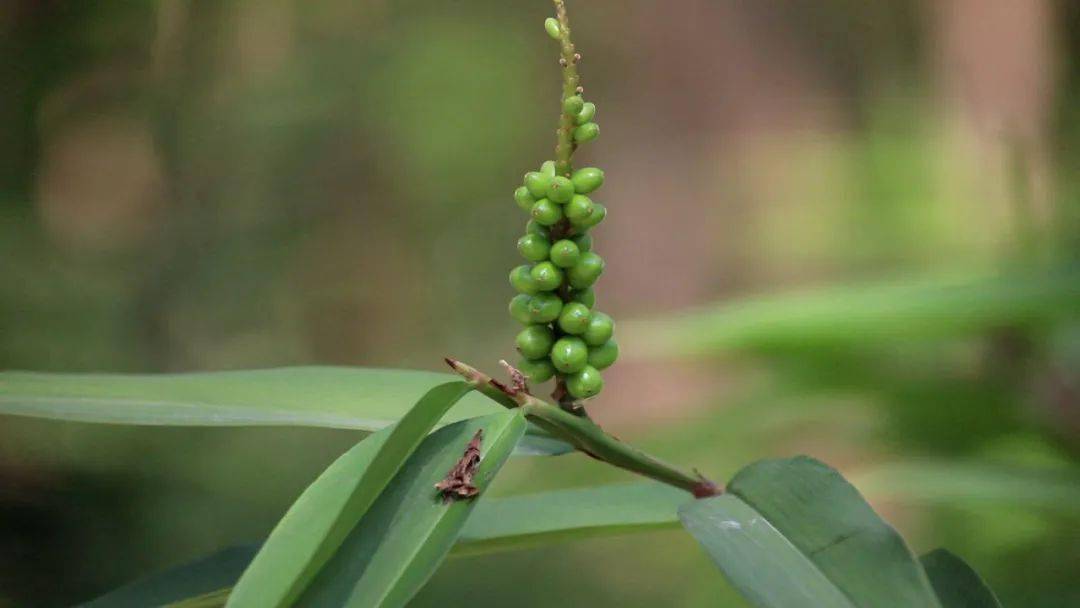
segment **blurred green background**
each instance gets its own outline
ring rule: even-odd
[[[600,307],[619,320],[624,355],[591,411],[615,433],[721,480],[755,458],[810,453],[840,468],[920,552],[943,544],[971,561],[1010,606],[1080,605],[1080,255],[1080,4],[1066,0],[766,0],[570,1],[587,97],[597,103],[603,134],[577,161],[606,169],[607,184],[599,197],[612,212],[596,237],[609,268],[599,285]],[[555,49],[540,25],[552,10],[547,0],[253,0],[228,2],[5,0],[0,18],[0,369],[155,372],[327,364],[437,369],[448,354],[493,371],[513,352],[506,272],[518,263],[513,245],[525,222],[510,197],[522,174],[552,155],[559,89]],[[60,606],[83,600],[141,575],[266,533],[302,488],[358,435],[331,430],[127,428],[3,418],[0,422],[0,606]],[[449,562],[415,602],[416,606],[684,606],[743,605],[688,535],[676,530]],[[628,478],[579,456],[512,460],[493,492],[510,493]]]

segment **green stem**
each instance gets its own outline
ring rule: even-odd
[[[512,409],[521,408],[529,420],[553,435],[568,442],[580,451],[596,459],[612,465],[687,491],[697,497],[705,497],[721,494],[723,490],[715,484],[702,476],[685,472],[646,453],[614,437],[590,420],[534,397],[523,387],[508,386],[466,364],[448,357],[445,362],[477,390],[505,407]]]
[[[574,116],[563,110],[562,102],[568,98],[579,94],[580,79],[576,65],[579,57],[576,53],[574,44],[571,40],[571,34],[567,12],[564,0],[553,0],[560,29],[560,36],[558,41],[560,45],[560,63],[562,67],[563,85],[562,96],[560,102],[560,114],[557,145],[555,150],[556,156],[556,173],[570,178],[572,172],[571,159],[576,147],[573,140],[574,122]]]

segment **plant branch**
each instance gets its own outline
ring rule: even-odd
[[[556,156],[556,173],[570,178],[572,172],[571,159],[576,147],[573,140],[574,122],[574,115],[565,110],[562,103],[568,98],[580,93],[580,79],[577,68],[577,63],[580,59],[572,42],[568,16],[564,0],[553,0],[559,25],[560,64],[562,68],[563,89],[560,101],[560,114],[557,145],[555,150]]]
[[[554,436],[566,441],[582,452],[598,460],[684,490],[699,498],[717,495],[723,492],[722,488],[699,474],[687,473],[644,452],[624,442],[609,434],[591,420],[539,399],[529,393],[526,389],[507,385],[458,360],[446,358],[451,368],[479,391],[503,406],[512,409],[521,408],[529,420]]]

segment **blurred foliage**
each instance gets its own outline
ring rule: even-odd
[[[611,392],[595,408],[616,431],[661,456],[725,478],[751,459],[807,452],[844,470],[920,552],[943,544],[969,559],[1008,605],[1057,606],[1080,603],[1078,513],[1053,506],[1075,495],[1080,428],[1080,316],[1075,305],[1075,265],[1080,257],[1080,8],[1064,1],[1006,3],[1035,25],[984,45],[978,36],[941,42],[964,3],[771,0],[755,3],[690,1],[679,12],[645,1],[571,3],[588,95],[602,101],[604,136],[592,151],[608,169],[607,201],[621,209],[597,237],[610,268],[599,290],[603,308],[625,319],[638,312],[674,333],[687,316],[680,309],[732,311],[755,305],[810,312],[792,290],[831,284],[836,323],[861,319],[860,331],[831,342],[774,316],[755,321],[787,346],[761,350],[701,327],[665,352],[724,342],[723,352],[696,353],[697,367],[724,387],[714,395],[688,394],[677,380],[631,371],[610,378],[612,386],[645,380],[678,399],[666,425],[635,425]],[[554,57],[539,25],[550,9],[545,1],[414,1],[56,2],[13,0],[0,9],[0,243],[0,369],[154,372],[328,364],[436,369],[447,353],[487,367],[508,354],[513,325],[503,312],[518,220],[509,194],[523,172],[550,153],[558,92]],[[0,605],[65,606],[159,568],[265,535],[302,488],[356,439],[353,432],[303,429],[143,429],[4,418],[0,440]],[[450,562],[415,602],[419,606],[453,604],[479,587],[500,605],[739,605],[692,539],[678,530]],[[861,306],[901,304],[927,276],[991,281],[1001,293],[1055,276],[1067,297],[1045,301],[1036,324],[1007,315],[977,292],[968,317],[949,307],[943,333],[895,316],[880,334]],[[1000,55],[956,68],[942,48],[1020,57],[1027,48],[1048,49],[1032,73],[1050,75],[1046,103],[1010,104],[1009,92],[1045,91],[1025,82],[999,82],[1000,107],[1032,107],[983,124],[994,95],[960,99],[950,91]],[[582,457],[512,460],[493,490],[503,494],[627,479]],[[623,341],[628,357],[657,364],[651,342]],[[867,283],[890,281],[877,303],[858,299]],[[519,583],[525,572],[543,577],[544,596]],[[1043,500],[1006,500],[1017,491]]]

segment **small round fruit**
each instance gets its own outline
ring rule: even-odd
[[[565,273],[550,261],[544,261],[534,266],[531,270],[530,274],[533,281],[537,288],[542,291],[550,291],[558,288],[562,283]]]
[[[578,127],[574,130],[573,137],[574,141],[578,143],[586,143],[595,140],[599,134],[599,127],[597,123],[593,122],[586,122],[586,123]]]
[[[604,384],[600,371],[591,366],[586,366],[577,373],[571,375],[566,378],[566,388],[570,395],[577,399],[586,399],[594,396],[602,391]]]
[[[549,255],[552,262],[556,265],[562,268],[568,268],[573,266],[580,260],[580,251],[577,245],[572,240],[565,239],[555,242],[550,248]]]
[[[591,317],[589,323],[582,336],[586,343],[590,346],[600,346],[610,340],[614,332],[614,322],[610,316],[601,312],[594,312]]]
[[[571,199],[575,192],[573,184],[569,178],[562,176],[553,177],[547,193],[547,198],[552,201],[559,204],[563,204],[567,202]]]
[[[552,39],[558,40],[561,35],[561,29],[558,20],[552,17],[548,17],[544,22],[544,26],[547,33]]]
[[[566,334],[575,335],[583,334],[589,326],[591,314],[589,308],[583,304],[578,302],[569,302],[564,305],[558,320],[558,325]]]
[[[556,370],[551,362],[547,357],[543,359],[533,360],[523,359],[518,361],[517,368],[526,377],[528,381],[539,384],[545,382],[555,376]]]
[[[545,237],[534,234],[526,234],[517,240],[517,248],[520,254],[526,259],[532,262],[541,262],[548,258],[551,247],[550,241]]]
[[[540,359],[548,356],[555,341],[554,331],[548,325],[531,325],[523,330],[516,336],[515,343],[518,351],[525,357],[529,359]]]
[[[511,286],[518,292],[522,294],[532,295],[540,291],[537,287],[531,276],[531,267],[528,265],[521,265],[514,268],[510,273],[509,278]]]
[[[528,296],[527,308],[529,323],[551,323],[557,319],[562,309],[563,303],[559,297],[552,293],[539,293],[533,296]]]
[[[588,351],[587,347],[582,339],[575,337],[564,337],[556,341],[550,353],[551,360],[557,370],[564,373],[574,373],[582,370],[587,365]]]
[[[578,263],[567,271],[567,275],[570,285],[576,289],[584,289],[591,286],[599,277],[604,272],[605,262],[601,257],[593,252],[589,252],[582,255]],[[534,267],[533,276],[535,280],[536,277]]]
[[[556,165],[555,161],[551,160],[547,160],[542,163],[541,167],[540,172],[545,175],[553,178],[556,174]]]
[[[541,198],[532,206],[531,213],[532,218],[542,225],[547,226],[551,226],[559,222],[563,217],[562,207],[546,198]]]
[[[525,186],[520,186],[515,190],[514,195],[515,201],[517,204],[523,211],[530,212],[536,200]]]
[[[594,103],[590,102],[587,102],[583,104],[582,110],[575,115],[575,124],[579,125],[583,125],[592,121],[596,113],[596,107]]]
[[[595,211],[595,204],[585,195],[575,194],[567,204],[563,207],[563,211],[566,217],[575,225],[585,222]]]
[[[563,111],[568,114],[575,115],[575,116],[580,113],[584,106],[584,101],[582,97],[578,95],[574,95],[565,99],[563,103]]]
[[[591,309],[595,306],[596,298],[594,290],[590,288],[579,290],[575,290],[571,297],[571,301],[576,302],[580,302]]]
[[[582,220],[575,222],[571,222],[574,226],[576,228],[580,230],[587,230],[601,223],[606,217],[607,212],[605,206],[598,203],[594,203],[594,210],[592,214]]]
[[[617,359],[619,355],[619,348],[617,343],[613,338],[602,345],[590,348],[588,356],[588,364],[596,369],[603,370],[612,365]]]
[[[535,234],[549,239],[550,233],[549,228],[540,224],[534,220],[529,220],[526,225],[526,232],[529,234]]]
[[[552,176],[548,176],[541,172],[530,172],[525,174],[524,179],[524,185],[532,196],[537,199],[541,199],[546,195]]]
[[[604,182],[604,173],[601,169],[595,168],[582,168],[573,173],[571,180],[573,184],[576,193],[586,194],[596,190],[602,186]]]
[[[583,253],[592,251],[593,245],[593,238],[590,234],[586,233],[573,236],[571,239],[578,247],[579,251]]]
[[[533,314],[531,310],[532,302],[532,296],[525,294],[518,294],[509,302],[509,312],[512,318],[523,324],[527,325],[533,323]]]

